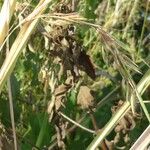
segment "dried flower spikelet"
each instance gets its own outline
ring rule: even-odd
[[[86,86],[81,86],[79,90],[79,92],[77,98],[77,104],[79,104],[80,105],[82,109],[86,109],[92,106],[93,106],[94,98],[91,93],[91,90]]]

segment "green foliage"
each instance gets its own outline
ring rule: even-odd
[[[59,81],[59,71],[61,67],[60,63],[62,60],[53,58],[50,53],[50,49],[53,45],[51,39],[46,35],[48,26],[56,19],[48,22],[51,18],[49,14],[52,12],[45,12],[48,17],[48,21],[43,16],[37,27],[26,46],[23,53],[18,60],[14,70],[10,77],[11,81],[12,94],[15,118],[17,138],[21,150],[25,150],[32,149],[33,147],[41,149],[50,147],[52,144],[52,149],[56,149],[64,147],[60,143],[64,143],[66,149],[71,150],[83,150],[87,148],[95,136],[100,134],[95,127],[90,113],[92,113],[99,129],[106,129],[111,123],[111,118],[115,114],[112,110],[114,106],[116,113],[123,106],[118,104],[120,100],[134,102],[138,97],[142,102],[143,109],[144,101],[150,98],[148,83],[144,86],[141,85],[145,81],[149,81],[149,77],[146,73],[149,68],[149,31],[149,19],[147,6],[144,0],[136,4],[132,1],[121,2],[112,0],[97,0],[93,1],[89,0],[80,0],[75,10],[90,22],[94,24],[93,26],[88,26],[83,23],[78,24],[72,23],[77,26],[76,36],[78,40],[84,47],[86,52],[94,65],[94,68],[97,72],[102,70],[102,73],[93,81],[81,71],[81,76],[77,83],[72,81],[66,84],[66,77],[63,73]],[[129,145],[122,141],[121,145],[125,146],[129,149],[145,129],[148,124],[148,122],[142,111],[138,109],[137,113],[141,115],[142,112],[143,117],[136,120],[131,114],[131,119],[135,120],[135,128],[128,133],[130,138]],[[11,127],[7,85],[0,95],[0,121],[8,131]],[[94,104],[89,104],[89,108],[83,108],[79,105],[77,97],[80,85],[85,85],[91,89],[93,93],[91,94],[94,98]],[[77,126],[71,130],[74,125],[61,116],[59,111],[83,126],[97,132],[93,134],[82,129]],[[57,110],[55,101],[50,114],[47,113],[48,107],[52,101],[53,95],[61,106]],[[113,140],[117,133],[112,125],[109,131],[110,134],[105,138],[109,141]],[[62,84],[71,86],[67,91],[57,94],[55,90]],[[102,35],[94,25],[101,24],[102,29],[104,28],[106,32]],[[10,47],[13,43],[17,34],[17,30],[10,37]],[[35,8],[39,1],[32,1],[30,5]],[[149,108],[149,100],[145,107],[148,116]],[[1,51],[0,58],[5,56],[5,51]],[[17,1],[22,4],[29,1]],[[136,6],[131,14],[132,6]],[[17,15],[12,20],[18,20]],[[127,112],[122,112],[122,118]],[[5,61],[1,60],[0,66]],[[138,89],[137,83],[141,84]],[[144,93],[143,97],[139,95]],[[140,108],[139,102],[136,102]],[[62,95],[61,99],[58,94]],[[0,8],[2,2],[0,0]],[[85,99],[86,103],[89,100]],[[45,29],[44,32],[40,30]],[[138,72],[142,72],[140,75]],[[60,137],[65,135],[65,137]]]

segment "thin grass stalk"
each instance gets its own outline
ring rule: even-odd
[[[24,23],[21,30],[20,31],[15,41],[12,46],[8,55],[5,61],[2,66],[1,70],[0,71],[0,93],[1,91],[3,86],[6,80],[13,70],[18,59],[26,44],[30,37],[30,36],[35,28],[39,20],[39,18],[34,20],[33,21],[30,17],[31,20],[27,22]],[[43,3],[46,4],[50,3],[52,1],[50,0],[41,0],[38,5],[30,16],[32,16],[32,14],[36,14],[36,16],[41,15],[44,11],[46,8],[46,6],[44,5],[45,7],[40,7]],[[38,8],[41,8],[40,11]],[[38,9],[38,13],[37,10],[37,8]]]
[[[7,34],[8,36],[9,28],[9,23],[11,19],[12,13],[14,10],[14,8],[16,1],[11,1],[13,0],[9,1],[8,0],[4,1],[0,16],[1,22],[0,27],[1,25],[0,31],[1,35],[0,33],[0,46],[6,36]],[[15,126],[14,112],[13,105],[12,88],[11,83],[11,79],[9,76],[7,81],[8,91],[8,95],[9,103],[10,115],[12,128],[13,134],[14,150],[17,150],[17,140]],[[9,38],[7,39],[6,48],[6,56],[8,55],[9,51]]]
[[[146,107],[146,105],[145,105],[144,101],[138,91],[137,91],[137,89],[135,89],[136,95],[143,110],[145,115],[145,114],[150,124],[150,115]],[[133,100],[134,102],[135,100]],[[131,100],[132,103],[132,100]],[[132,108],[132,105],[131,108]],[[135,99],[135,98],[134,99]]]
[[[16,133],[15,124],[14,115],[13,102],[12,93],[11,78],[8,78],[7,82],[8,90],[9,100],[10,114],[11,121],[13,133],[14,148],[14,150],[17,150],[17,140]]]
[[[130,24],[131,22],[137,7],[138,6],[139,0],[135,0],[132,8],[127,22],[126,26],[124,30],[124,33],[122,37],[124,39],[126,36],[128,30],[130,26]]]
[[[87,128],[83,126],[77,122],[73,120],[61,112],[57,113],[59,114],[64,118],[78,127],[90,133],[94,134],[97,133],[93,130]]]
[[[101,144],[101,143],[108,134],[112,131],[115,126],[119,121],[126,113],[130,108],[131,105],[130,105],[129,101],[126,101],[124,104],[113,117],[106,125],[104,128],[104,130],[100,133],[98,133],[96,137],[94,139],[90,144],[87,149],[88,150],[95,150],[98,145]],[[137,92],[142,95],[147,88],[150,84],[150,69],[149,69],[142,78],[137,85]],[[131,99],[135,98],[134,97],[132,94]]]
[[[9,101],[10,115],[12,128],[13,134],[14,149],[15,150],[17,150],[17,142],[16,131],[15,126],[14,111],[13,102],[12,91],[11,80],[11,76],[7,79],[8,93]],[[7,45],[6,50],[6,56],[9,52],[9,38],[7,41],[7,44],[6,47]]]
[[[144,17],[144,20],[142,28],[141,36],[140,36],[139,49],[141,46],[143,37],[145,30],[145,26],[148,14],[149,7],[149,3],[150,1],[148,0],[147,0],[146,9],[146,13]]]
[[[8,26],[10,21],[15,8],[16,0],[5,0],[2,7],[0,14],[0,45],[2,44],[4,40],[7,35],[9,27],[8,29]]]
[[[52,143],[48,148],[48,150],[53,150],[55,146],[56,146],[58,141],[56,141],[57,139],[57,135],[55,134],[52,138],[51,144]],[[74,125],[72,126],[68,129],[66,131],[66,136],[75,130],[77,127],[78,126]],[[80,124],[81,122],[82,124],[83,119],[87,117],[86,116],[84,113],[84,116],[76,122]]]
[[[145,130],[134,144],[130,149],[131,150],[146,150],[147,149],[148,150],[149,148],[148,149],[149,145],[148,147],[150,140],[150,124]]]

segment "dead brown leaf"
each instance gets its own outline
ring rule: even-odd
[[[136,120],[137,118],[138,120],[140,115],[138,114],[134,115],[130,109],[126,114],[119,122],[116,126],[114,130],[116,133],[116,137],[115,135],[113,142],[114,140],[114,144],[116,148],[117,146],[119,143],[119,142],[123,140],[124,142],[125,145],[126,143],[126,146],[123,147],[126,147],[127,145],[127,142],[128,144],[130,140],[129,133],[132,129],[133,130],[136,124],[135,120]],[[117,105],[113,106],[111,109],[111,110],[113,114],[122,106],[124,102],[121,100],[120,100]]]
[[[68,126],[68,122],[64,121],[66,122],[64,122],[62,117],[60,116],[56,116],[58,117],[55,123],[55,128],[57,136],[57,141],[59,149],[65,150],[66,148],[65,141],[64,141],[66,137],[66,131]]]
[[[64,101],[65,98],[67,93],[72,86],[71,83],[71,78],[69,78],[65,81],[67,82],[64,84],[59,85],[55,90],[54,94],[55,96],[55,100],[56,98],[55,103],[55,109],[57,110],[63,105]]]
[[[71,86],[68,84],[63,84],[59,86],[55,89],[55,96],[57,96],[65,94]]]
[[[92,106],[93,106],[94,98],[91,93],[91,90],[86,86],[81,86],[77,97],[77,104],[79,104],[80,105],[82,109],[86,109]]]

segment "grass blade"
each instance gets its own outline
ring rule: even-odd
[[[104,139],[113,129],[115,126],[119,121],[126,113],[130,108],[130,105],[129,101],[126,101],[124,104],[113,117],[104,128],[104,130],[100,133],[97,134],[97,135],[88,147],[87,150],[94,150]],[[150,84],[150,70],[148,70],[140,81],[137,86],[137,91],[141,96]],[[131,99],[135,98],[133,97],[135,96],[131,96]]]

